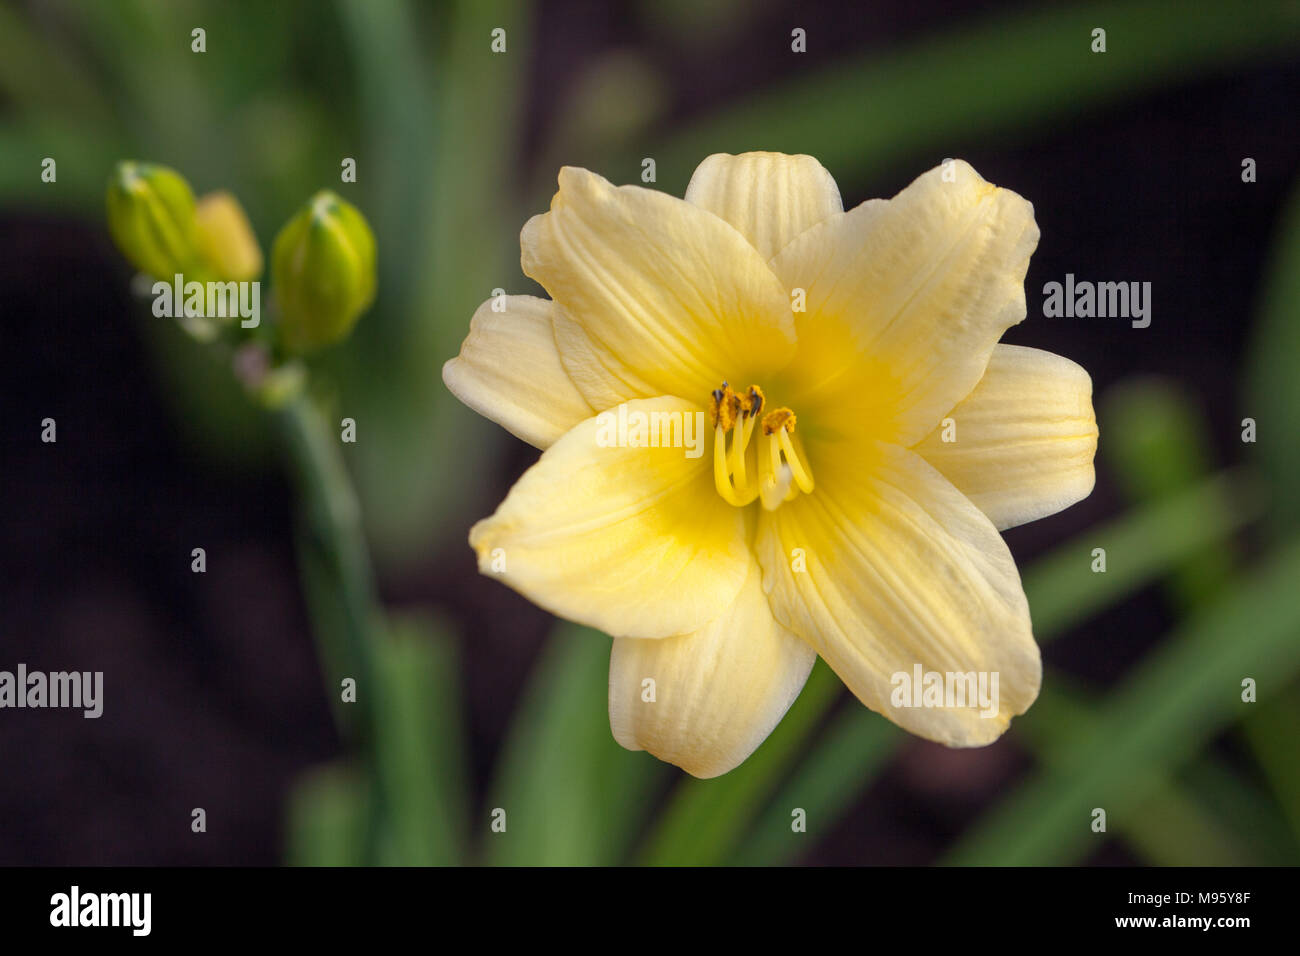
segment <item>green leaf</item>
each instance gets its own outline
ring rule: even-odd
[[[461,748],[461,727],[458,686],[460,682],[454,643],[442,628],[427,620],[408,618],[391,622],[388,635],[376,647],[377,685],[371,692],[377,695],[374,758],[377,769],[386,782],[383,827],[391,839],[393,862],[408,865],[449,865],[463,861],[467,820],[467,780]]]
[[[854,700],[847,703],[845,712],[837,718],[809,756],[771,802],[732,860],[736,865],[771,865],[789,863],[812,846],[817,837],[809,834],[825,833],[867,786],[905,738],[904,732],[880,716],[861,706]],[[808,834],[793,832],[791,813],[796,807],[805,810]]]
[[[1183,491],[1210,471],[1211,452],[1207,424],[1189,396],[1174,382],[1154,377],[1142,377],[1114,386],[1103,397],[1099,418],[1106,437],[1106,460],[1130,500],[1138,502],[1153,501]],[[1179,607],[1188,609],[1211,598],[1231,584],[1236,558],[1231,547],[1216,541],[1201,548],[1173,569],[1168,585]],[[1204,514],[1190,517],[1189,523],[1200,524],[1231,508],[1229,501],[1207,501]]]
[[[122,142],[110,132],[99,133],[81,126],[66,117],[50,114],[45,116],[7,117],[0,123],[0,202],[13,206],[39,204],[43,209],[96,217],[102,222],[106,181],[113,166],[124,154]],[[41,183],[42,160],[46,157],[55,158],[57,165],[57,183]],[[65,161],[68,156],[78,157],[75,162]]]
[[[1258,439],[1257,444],[1242,444],[1248,456],[1258,456],[1274,488],[1271,510],[1274,520],[1270,522],[1272,533],[1283,537],[1300,527],[1300,496],[1294,492],[1300,485],[1300,441],[1296,441],[1296,423],[1300,421],[1300,377],[1296,371],[1300,360],[1300,187],[1294,189],[1282,212],[1277,240],[1270,254],[1263,286],[1262,303],[1254,328],[1248,361],[1247,386],[1242,415],[1255,420]]]
[[[0,91],[10,103],[32,114],[57,111],[75,116],[102,129],[105,124],[106,105],[101,84],[84,67],[84,59],[67,54],[36,28],[31,18],[20,15],[18,6],[0,6]]]
[[[297,781],[288,798],[285,861],[291,866],[358,866],[365,863],[367,832],[371,820],[370,791],[363,775],[355,769],[342,764],[330,764],[310,771]]]
[[[1276,795],[1289,823],[1293,840],[1300,840],[1300,761],[1296,761],[1296,732],[1300,725],[1300,700],[1297,696],[1298,685],[1281,683],[1273,674],[1257,675],[1258,710],[1243,724],[1246,739],[1258,761],[1264,776]]]
[[[1236,867],[1252,865],[1257,861],[1233,832],[1231,827],[1208,811],[1192,791],[1154,774],[1148,796],[1136,809],[1134,818],[1121,820],[1120,834],[1144,861],[1157,866],[1201,866]]]
[[[1165,774],[1152,773],[1149,796],[1135,807],[1133,813],[1112,820],[1115,829],[1147,862],[1162,866],[1241,866],[1255,862],[1254,851],[1231,826],[1231,820],[1221,818],[1205,806],[1199,795],[1184,791],[1178,780]],[[1029,712],[1017,721],[1017,731],[1043,766],[1056,766],[1082,741],[1096,735],[1095,716],[1100,704],[1083,691],[1073,688],[1066,674],[1051,673],[1044,682],[1044,691]]]
[[[1220,541],[1264,511],[1260,485],[1249,473],[1228,471],[1184,491],[1156,501],[1118,519],[1094,527],[1035,563],[1021,575],[1029,600],[1036,635],[1040,642],[1085,620],[1099,610],[1110,607],[1210,544]],[[1094,548],[1106,549],[1107,572],[1091,573]]]
[[[1229,723],[1243,716],[1240,683],[1241,677],[1268,673],[1274,681],[1285,681],[1300,668],[1300,598],[1295,587],[1300,578],[1300,543],[1292,543],[1272,556],[1229,595],[1196,616],[1161,647],[1150,655],[1111,697],[1088,732],[1056,764],[1040,770],[965,835],[946,860],[951,863],[1018,865],[1047,864],[1076,857],[1098,838],[1089,828],[1092,808],[1105,808],[1111,825],[1134,812],[1158,787],[1160,780]]]
[[[1058,125],[1101,105],[1189,79],[1233,64],[1256,63],[1295,52],[1300,23],[1289,0],[1263,0],[1234,6],[1230,15],[1218,4],[1185,3],[1180,0],[1117,0],[1103,3],[1074,3],[956,23],[949,33],[863,56],[790,81],[644,144],[641,150],[611,162],[610,174],[620,181],[631,179],[641,156],[655,156],[664,188],[684,186],[696,164],[711,153],[759,149],[813,154],[839,178],[849,171],[871,171],[924,150],[936,150],[935,165],[948,145],[978,133],[983,137],[1050,121]],[[1091,53],[1091,31],[1101,25],[1107,30],[1107,53]]]
[[[1177,382],[1152,376],[1144,376],[1128,380],[1107,390],[1100,403],[1100,418],[1106,434],[1106,462],[1119,478],[1122,488],[1131,500],[1148,501],[1183,489],[1209,471],[1210,453],[1203,416],[1193,406],[1191,399]]]
[[[530,11],[518,0],[463,0],[417,11],[413,4],[339,0],[360,79],[370,171],[357,183],[375,197],[374,221],[379,244],[381,283],[373,324],[361,323],[344,369],[346,398],[371,437],[356,448],[354,466],[377,563],[396,567],[424,552],[431,537],[463,532],[463,514],[476,511],[482,475],[506,446],[501,430],[463,407],[444,387],[438,370],[458,351],[474,311],[497,288],[520,292],[518,237],[523,218],[508,186],[513,180],[530,38]],[[507,54],[491,53],[491,29],[507,29]],[[446,465],[453,451],[457,466]]]
[[[1234,830],[1238,837],[1250,850],[1254,865],[1294,865],[1300,858],[1300,843],[1294,830],[1289,827],[1286,815],[1298,806],[1295,802],[1280,804],[1268,793],[1251,782],[1255,776],[1210,755],[1203,755],[1180,774],[1185,791],[1194,794],[1212,817]],[[1277,736],[1292,739],[1296,724],[1272,727]],[[1294,756],[1292,747],[1287,754],[1289,760]],[[1257,710],[1257,719],[1264,713]]]
[[[627,752],[615,742],[609,730],[607,693],[610,638],[590,629],[562,622],[548,643],[513,722],[489,805],[474,829],[484,833],[484,858],[495,865],[606,865],[620,862],[655,799],[665,766],[644,753]],[[506,832],[493,832],[489,826],[497,809],[505,812]]]

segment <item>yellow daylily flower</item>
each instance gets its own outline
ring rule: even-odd
[[[954,747],[989,744],[1036,700],[1042,668],[1018,571],[999,531],[1056,512],[1091,493],[1097,432],[1088,373],[1063,357],[997,342],[1026,312],[1023,281],[1039,235],[1030,202],[986,182],[966,162],[945,161],[889,200],[871,200],[845,212],[833,177],[811,156],[753,153],[709,156],[696,170],[683,200],[636,186],[617,187],[587,170],[564,167],[550,211],[529,220],[521,234],[523,270],[552,297],[502,296],[478,308],[460,354],[443,368],[444,382],[463,402],[544,451],[494,513],[469,533],[481,567],[543,607],[613,635],[608,710],[614,738],[705,778],[726,773],[753,752],[790,707],[819,654],[864,704],[913,733]],[[929,695],[930,675],[947,675],[950,698]],[[690,447],[690,423],[706,421],[701,447]],[[975,700],[975,680],[987,677],[992,698]],[[903,692],[915,674],[928,687]],[[662,426],[647,442],[644,422]]]

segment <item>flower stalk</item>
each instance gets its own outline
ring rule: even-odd
[[[274,321],[270,324],[221,321],[187,303],[176,319],[217,359],[227,363],[250,397],[273,417],[300,505],[298,549],[306,601],[326,685],[340,733],[362,761],[372,791],[365,846],[365,862],[377,862],[387,810],[394,805],[395,785],[375,755],[382,698],[380,657],[386,621],[377,593],[358,502],[339,444],[309,386],[307,364],[295,355],[344,339],[372,301],[375,293],[375,242],[368,223],[357,209],[328,191],[315,195],[281,231],[275,245],[272,266]],[[123,255],[152,280],[225,280],[231,288],[246,283],[258,290],[264,259],[242,208],[232,195],[218,191],[198,201],[180,173],[151,163],[122,162],[109,183],[107,202],[109,230]]]
[[[303,388],[271,412],[281,440],[299,506],[297,547],[305,597],[326,685],[339,730],[361,759],[372,791],[365,847],[366,862],[375,863],[380,841],[380,823],[392,801],[392,787],[373,758],[378,727],[378,651],[384,620],[363,530],[359,502],[338,445],[319,406]],[[349,678],[354,681],[355,697],[346,700],[343,686]]]

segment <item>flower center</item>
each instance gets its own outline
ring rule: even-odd
[[[796,416],[790,408],[782,407],[769,410],[762,390],[755,384],[739,395],[725,382],[711,393],[710,416],[715,429],[714,458],[715,485],[721,497],[731,505],[744,507],[758,498],[766,510],[775,510],[781,503],[792,499],[800,492],[811,493],[815,487],[811,473],[804,464],[792,438],[796,425]]]

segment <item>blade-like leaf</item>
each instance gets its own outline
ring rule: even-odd
[[[1300,421],[1300,375],[1295,374],[1300,357],[1300,187],[1296,187],[1282,212],[1277,240],[1271,252],[1263,287],[1262,302],[1253,332],[1242,415],[1254,421],[1257,442],[1244,445],[1251,455],[1258,455],[1275,490],[1270,506],[1274,516],[1270,529],[1281,537],[1300,527],[1300,496],[1295,491],[1300,485],[1300,442],[1296,441],[1296,423]]]
[[[497,865],[602,865],[620,862],[656,797],[664,765],[645,754],[626,751],[615,742],[609,729],[607,693],[610,639],[596,631],[561,622],[546,647],[514,720],[487,809],[475,828],[483,832],[484,859]],[[504,811],[505,832],[491,831],[489,823],[502,820],[499,811]]]
[[[1143,662],[1098,714],[1093,730],[1056,764],[1039,771],[981,821],[959,842],[947,859],[953,863],[1032,865],[1072,858],[1096,838],[1089,827],[1093,808],[1105,808],[1110,821],[1134,812],[1158,784],[1161,776],[1179,765],[1225,725],[1244,716],[1240,682],[1247,676],[1285,682],[1300,668],[1300,606],[1295,583],[1300,580],[1300,543],[1292,543],[1272,556],[1230,594],[1201,613]]]
[[[408,618],[390,623],[388,637],[377,645],[376,724],[374,759],[387,784],[384,826],[391,841],[394,862],[404,865],[446,865],[462,862],[467,820],[467,790],[460,731],[459,678],[454,645],[443,629],[429,621]]]
[[[332,764],[312,770],[297,781],[289,797],[286,816],[285,859],[287,864],[297,866],[358,866],[366,863],[367,830],[371,822],[370,790],[362,774],[344,764]]]
[[[940,150],[959,138],[1028,127],[1049,120],[1060,124],[1098,105],[1184,80],[1235,63],[1252,63],[1293,52],[1300,37],[1300,23],[1289,0],[1262,0],[1233,6],[1230,13],[1217,3],[1188,3],[1181,0],[1113,0],[1109,2],[1057,4],[995,16],[975,23],[955,21],[951,32],[836,65],[759,94],[740,105],[707,115],[610,163],[610,174],[621,182],[631,178],[642,156],[655,156],[661,187],[681,192],[697,162],[711,153],[758,149],[813,154],[838,177],[852,171],[868,171],[926,149]],[[1092,29],[1102,26],[1109,42],[1104,55],[1091,52]]]

